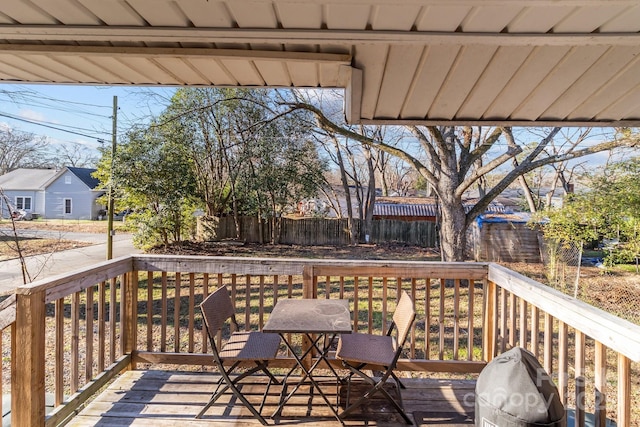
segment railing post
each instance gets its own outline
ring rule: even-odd
[[[606,350],[605,345],[598,341],[595,341],[594,375],[595,401],[594,425],[597,427],[606,427],[606,406],[607,402],[606,395],[606,373],[607,369]]]
[[[495,354],[496,331],[497,325],[497,286],[494,282],[484,279],[484,285],[485,291],[483,329],[483,357],[486,362],[490,362],[493,358]]]
[[[315,285],[314,268],[310,265],[305,265],[303,268],[303,291],[302,289],[303,298],[309,298],[307,299],[317,298],[317,287],[313,285]]]
[[[121,303],[123,304],[123,311],[124,315],[122,320],[123,334],[123,353],[132,355],[137,349],[137,306],[138,284],[138,275],[137,270],[124,275],[124,283],[121,285],[124,286],[124,299]],[[131,357],[131,363],[128,369],[135,370],[135,363]]]
[[[44,426],[45,420],[45,291],[31,293],[27,288],[22,294],[19,288],[16,292],[16,313],[15,338],[12,343],[11,408],[12,425],[27,427]]]
[[[310,265],[305,265],[303,268],[303,285],[302,294],[304,299],[310,299],[317,298],[317,282],[315,279],[314,268]],[[311,346],[311,342],[307,337],[303,335],[302,342],[302,353],[306,352]],[[312,364],[312,352],[303,360],[303,364],[304,364],[308,370]]]
[[[618,403],[617,420],[617,425],[623,427],[627,427],[631,425],[631,363],[630,359],[619,353],[618,354],[618,395],[617,399]]]

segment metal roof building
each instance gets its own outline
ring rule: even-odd
[[[373,217],[379,219],[392,219],[415,220],[435,220],[438,213],[438,205],[434,203],[424,204],[394,203],[375,203]],[[488,212],[493,213],[500,213],[504,212],[504,206],[494,203],[488,207]],[[471,209],[474,205],[464,205],[467,211]]]

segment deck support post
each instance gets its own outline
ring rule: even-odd
[[[29,288],[24,289],[18,288],[16,292],[16,309],[15,338],[12,342],[11,386],[12,390],[11,409],[12,425],[27,427],[43,427],[45,423],[45,291],[31,292]]]

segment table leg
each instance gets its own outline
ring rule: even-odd
[[[329,349],[327,348],[320,349],[317,344],[323,337],[322,333],[314,340],[309,334],[305,334],[312,344],[301,356],[298,356],[289,342],[285,338],[283,334],[280,334],[287,347],[295,358],[297,366],[291,369],[286,375],[283,381],[283,389],[280,404],[272,416],[274,418],[281,413],[284,406],[287,402],[297,391],[304,381],[308,378],[312,386],[316,389],[336,418],[344,425],[344,421],[340,418],[336,409],[324,393],[319,385],[314,378],[312,372],[323,360],[340,383],[341,380],[334,368],[330,364],[326,357]],[[299,367],[303,373],[302,377],[298,382],[290,393],[286,395],[287,385],[287,381],[292,372]],[[314,348],[318,351],[320,356],[307,371],[304,365],[303,360]],[[331,340],[333,341],[335,337],[335,333]]]

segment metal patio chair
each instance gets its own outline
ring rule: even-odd
[[[337,346],[336,358],[342,360],[342,365],[350,371],[349,375],[345,378],[348,382],[346,407],[339,417],[343,418],[350,414],[354,409],[366,402],[374,395],[379,392],[387,399],[403,418],[408,425],[413,423],[403,410],[400,389],[405,387],[393,371],[401,354],[409,332],[416,315],[412,300],[407,293],[403,292],[393,315],[393,320],[385,335],[378,335],[359,333],[341,335]],[[351,381],[355,374],[372,386],[358,400],[350,405]],[[398,395],[398,400],[394,399],[384,387],[390,377],[394,379]],[[378,378],[367,375],[364,371],[365,368],[377,368],[382,367],[382,376]]]
[[[215,366],[220,371],[221,379],[207,404],[195,418],[201,418],[204,414],[218,399],[225,392],[230,389],[235,396],[240,400],[263,425],[268,425],[261,412],[271,384],[279,382],[267,368],[270,360],[274,359],[278,351],[281,337],[277,334],[269,334],[256,331],[234,332],[220,349],[216,343],[216,335],[228,320],[238,331],[238,325],[235,318],[235,309],[230,298],[226,286],[222,286],[205,299],[200,306],[213,354]],[[270,378],[259,409],[255,408],[242,393],[239,387],[241,381],[260,370]],[[247,363],[255,364],[236,374],[236,368],[247,365]]]

